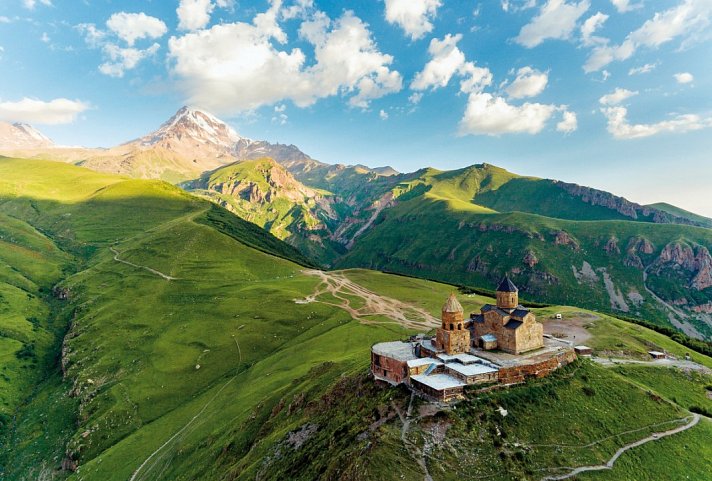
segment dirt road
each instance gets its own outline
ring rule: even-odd
[[[348,312],[353,318],[365,323],[370,324],[383,322],[373,319],[374,316],[383,316],[407,328],[425,330],[440,325],[440,321],[424,309],[387,297],[381,296],[348,279],[344,274],[336,272],[326,272],[318,270],[306,270],[305,274],[319,277],[322,281],[317,287],[314,293],[303,300],[296,300],[297,303],[319,302],[341,308]],[[325,300],[318,298],[325,294],[329,294],[339,301],[338,303]],[[356,308],[349,297],[362,299],[364,305]]]
[[[576,468],[563,468],[566,469],[572,469],[567,474],[544,477],[541,481],[557,481],[571,478],[581,473],[591,471],[596,471],[612,469],[615,463],[618,459],[625,451],[662,438],[682,432],[693,427],[699,422],[700,418],[699,414],[693,414],[691,420],[685,425],[663,432],[653,434],[647,437],[625,445],[617,450],[609,461],[601,465],[587,466]]]

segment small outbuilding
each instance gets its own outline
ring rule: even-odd
[[[667,358],[667,356],[665,352],[657,351],[648,351],[649,355],[654,359],[663,359]]]
[[[488,351],[497,349],[498,345],[497,337],[493,334],[486,334],[481,336],[479,340],[479,344],[481,348]]]
[[[589,347],[584,345],[579,345],[574,347],[574,350],[577,355],[582,356],[591,356],[592,354],[592,348]]]

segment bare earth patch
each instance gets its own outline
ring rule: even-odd
[[[600,318],[591,314],[581,313],[566,314],[563,319],[558,319],[538,318],[537,320],[544,325],[544,333],[578,344],[585,344],[586,341],[591,338],[591,334],[584,326],[596,321]]]

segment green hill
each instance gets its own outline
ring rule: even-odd
[[[493,166],[480,165],[446,173],[426,168],[407,179],[399,178],[392,188],[393,206],[382,211],[369,229],[336,264],[342,267],[366,267],[479,287],[489,287],[507,271],[521,288],[535,299],[555,303],[567,303],[649,319],[662,324],[670,323],[698,337],[712,336],[712,319],[707,312],[712,304],[712,258],[712,230],[688,224],[693,221],[637,205],[605,193],[552,181],[520,177]]]
[[[666,203],[657,203],[653,204],[650,204],[649,207],[657,209],[679,217],[687,218],[702,225],[706,227],[712,228],[712,219],[699,215]]]
[[[92,481],[275,479],[423,479],[425,468],[436,481],[478,475],[498,479],[537,479],[568,467],[605,461],[622,445],[688,421],[690,408],[712,409],[707,393],[712,377],[665,370],[651,375],[647,365],[609,368],[581,360],[555,376],[512,389],[474,396],[454,409],[437,409],[415,400],[409,425],[401,422],[411,400],[404,390],[376,386],[366,375],[371,344],[429,330],[423,310],[436,317],[451,285],[363,270],[323,273],[305,269],[306,261],[293,248],[221,208],[164,183],[100,175],[76,167],[47,162],[0,159],[0,221],[23,255],[2,255],[8,275],[0,279],[3,286],[21,285],[29,294],[37,283],[34,306],[17,301],[0,322],[22,328],[0,338],[19,353],[30,338],[19,338],[37,322],[35,368],[14,364],[13,356],[0,357],[0,371],[37,371],[31,383],[9,376],[4,382],[16,393],[6,401],[0,436],[0,477],[4,480],[66,479]],[[535,311],[542,321],[561,311],[566,322],[577,323],[592,337],[587,341],[599,354],[643,360],[648,349],[664,349],[679,357],[690,351],[693,360],[712,368],[712,360],[643,327],[576,308],[550,307]],[[707,438],[712,432],[712,422],[705,420],[688,431],[639,448],[652,463],[641,465],[626,453],[615,470],[620,479],[633,470],[642,479],[678,479],[689,474],[703,480],[710,473]],[[460,295],[464,309],[472,312],[491,299],[476,295]],[[661,462],[666,451],[678,454],[673,463]],[[404,315],[399,322],[386,313]]]

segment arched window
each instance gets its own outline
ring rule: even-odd
[[[450,330],[454,330],[454,325],[452,322],[450,325]]]

